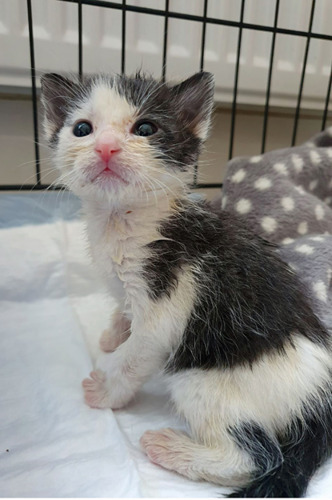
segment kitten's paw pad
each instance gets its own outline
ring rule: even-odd
[[[108,392],[106,385],[106,376],[101,370],[97,370],[90,373],[90,378],[87,378],[82,381],[82,385],[84,389],[85,398],[85,402],[92,408],[109,408],[110,404]]]
[[[146,431],[140,439],[140,444],[151,461],[152,462],[171,470],[178,470],[179,468],[176,464],[180,445],[181,449],[181,441],[183,438],[181,434],[168,428],[164,429],[161,429],[157,431]]]

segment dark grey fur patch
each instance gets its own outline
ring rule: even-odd
[[[238,446],[248,453],[252,459],[256,467],[257,475],[260,473],[263,474],[268,470],[272,470],[282,464],[283,458],[280,446],[275,436],[269,434],[261,427],[258,424],[252,423],[245,423],[240,426],[234,427],[229,429],[229,432]]]
[[[177,277],[186,265],[193,266],[197,289],[197,299],[180,344],[166,367],[169,372],[192,368],[232,367],[241,364],[252,364],[264,354],[273,351],[282,352],[286,344],[291,344],[294,331],[316,342],[327,344],[327,332],[313,312],[302,285],[295,275],[276,253],[273,246],[251,232],[234,216],[224,211],[220,216],[209,212],[203,205],[181,205],[181,209],[161,224],[160,233],[165,239],[154,242],[148,246],[151,252],[144,269],[145,278],[148,284],[150,297],[157,301],[165,295],[170,295],[177,285]]]
[[[207,73],[198,73],[184,82],[173,87],[140,74],[130,77],[119,76],[116,81],[117,88],[122,95],[138,109],[137,118],[154,122],[158,127],[158,132],[149,138],[149,142],[155,147],[157,157],[165,163],[178,169],[185,169],[196,164],[201,148],[202,142],[195,133],[195,128],[201,123],[209,120],[213,104],[213,83],[212,76]]]
[[[54,127],[55,131],[49,141],[51,147],[55,147],[58,140],[58,135],[65,122],[68,113],[74,109],[82,102],[88,91],[89,85],[90,85],[88,79],[84,85],[54,73],[53,73],[43,75],[41,79],[42,101],[47,121]]]
[[[332,448],[332,394],[331,389],[327,393],[320,395],[323,402],[323,407],[311,400],[309,408],[303,407],[303,414],[307,415],[303,420],[296,418],[283,434],[278,435],[279,446],[274,439],[267,436],[264,430],[254,424],[246,424],[230,431],[238,445],[250,454],[257,468],[251,483],[245,487],[228,496],[239,498],[297,498],[305,495],[310,480],[315,472],[331,454]],[[271,470],[269,464],[273,465]]]

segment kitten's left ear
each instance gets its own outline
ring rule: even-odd
[[[213,107],[214,85],[214,78],[212,74],[207,72],[201,72],[196,74],[179,84],[170,89],[174,97],[177,108],[177,112],[180,113],[180,119],[186,123],[194,134],[203,141],[207,138],[210,122],[211,114]]]
[[[79,94],[78,91],[78,85],[67,78],[55,73],[51,73],[45,74],[41,77],[41,99],[44,109],[44,127],[46,138],[50,143],[56,132],[60,130],[64,123],[68,111]]]

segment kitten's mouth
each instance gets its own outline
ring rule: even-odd
[[[114,166],[104,165],[99,169],[98,173],[94,174],[91,179],[90,179],[92,183],[96,181],[105,181],[109,180],[116,179],[125,183],[128,184],[128,181],[119,173],[119,169]]]

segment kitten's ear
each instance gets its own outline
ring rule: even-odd
[[[52,142],[54,138],[54,134],[60,130],[63,124],[73,99],[77,96],[78,85],[63,76],[53,73],[45,74],[41,77],[41,101],[43,105],[45,118],[44,123],[45,134],[48,141]]]
[[[196,136],[203,140],[207,138],[210,122],[211,114],[213,107],[214,85],[214,78],[212,74],[207,72],[201,72],[195,74],[181,83],[171,88],[171,91],[174,96],[180,117],[189,127]]]

